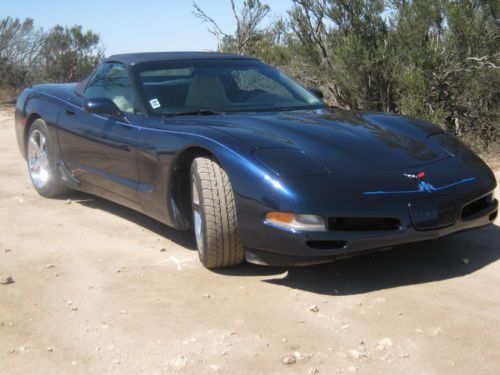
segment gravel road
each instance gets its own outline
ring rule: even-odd
[[[19,155],[15,141],[12,110],[6,108],[0,115],[0,374],[351,374],[500,374],[500,226],[496,225],[436,241],[307,268],[269,268],[247,265],[219,272],[208,271],[198,262],[191,234],[172,230],[142,215],[95,197],[77,193],[60,200],[40,198],[31,186],[25,163]]]

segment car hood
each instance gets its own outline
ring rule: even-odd
[[[320,161],[330,169],[377,169],[382,170],[405,169],[433,162],[450,157],[450,153],[429,141],[430,135],[442,132],[440,128],[427,122],[396,115],[354,112],[334,109],[320,109],[315,110],[288,112],[275,112],[244,114],[232,114],[210,119],[211,124],[220,130],[240,139],[255,149],[268,148],[297,148],[314,159]]]

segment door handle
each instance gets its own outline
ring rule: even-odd
[[[76,114],[76,112],[74,110],[67,108],[66,107],[65,112],[66,114],[72,116]]]

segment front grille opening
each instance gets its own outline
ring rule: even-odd
[[[461,213],[461,217],[462,219],[466,219],[487,208],[491,205],[492,201],[492,197],[493,196],[490,195],[483,197],[476,200],[464,206]]]
[[[493,212],[491,215],[490,213],[489,220],[490,221],[494,222],[492,221],[496,220],[496,219],[498,215],[498,211]]]
[[[347,244],[347,242],[345,241],[307,241],[306,243],[309,247],[317,249],[321,249],[325,250],[332,249],[340,249],[344,248]]]
[[[334,218],[329,218],[329,229],[336,231],[378,231],[397,230],[401,227],[401,223],[399,219],[391,218],[363,217],[338,217]]]

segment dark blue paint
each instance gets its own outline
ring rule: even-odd
[[[164,119],[141,115],[127,115],[127,121],[118,121],[105,115],[91,114],[83,110],[83,98],[75,93],[76,84],[61,85],[39,85],[22,92],[16,106],[16,131],[19,147],[24,157],[26,128],[20,120],[40,116],[48,123],[52,144],[59,144],[55,157],[65,162],[75,178],[82,182],[78,189],[104,197],[137,210],[177,229],[190,228],[189,188],[189,166],[182,163],[196,149],[213,154],[228,173],[235,192],[241,238],[245,247],[275,253],[306,257],[330,257],[363,250],[434,238],[488,224],[488,215],[496,209],[496,203],[474,220],[464,221],[459,219],[452,226],[424,232],[414,230],[408,211],[409,202],[423,197],[444,194],[454,199],[458,208],[493,191],[496,185],[493,174],[483,161],[463,146],[446,139],[435,141],[443,133],[441,129],[425,121],[387,114],[354,112],[327,108],[286,112],[239,113],[225,115],[173,117]],[[400,219],[402,230],[393,232],[326,232],[302,233],[282,231],[264,224],[265,215],[269,210],[321,215],[326,219],[330,217],[383,217]],[[341,249],[318,249],[307,247],[306,241],[347,241],[346,247]],[[415,189],[415,182],[403,176],[420,172],[426,172],[426,180],[433,183]],[[302,154],[307,155],[311,162],[290,162]]]

